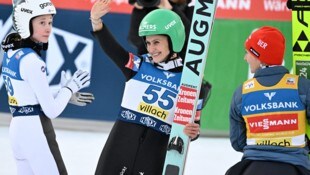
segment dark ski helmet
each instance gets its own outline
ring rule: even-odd
[[[172,50],[177,53],[181,51],[184,45],[185,39],[185,28],[182,22],[180,17],[174,12],[170,10],[164,9],[156,9],[147,14],[143,19],[140,24],[139,29],[139,36],[142,37],[153,35],[166,35],[169,37],[172,44]]]

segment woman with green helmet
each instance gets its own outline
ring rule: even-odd
[[[162,173],[168,141],[174,114],[176,101],[183,63],[182,58],[179,57],[179,53],[183,48],[186,38],[185,32],[190,28],[190,22],[182,17],[182,11],[179,15],[170,10],[158,9],[151,12],[142,20],[139,29],[139,34],[144,40],[148,53],[143,55],[135,55],[125,50],[114,38],[106,26],[100,18],[109,12],[109,8],[110,0],[100,0],[94,3],[91,12],[91,21],[93,29],[92,35],[98,40],[103,50],[122,72],[126,79],[126,83],[119,114],[107,140],[100,156],[95,174],[98,175],[113,175],[117,174],[130,175],[158,175]],[[192,123],[187,125],[184,131],[190,138],[194,139],[198,137],[199,133],[199,124]]]
[[[177,59],[178,55],[177,55],[182,49],[184,45],[185,39],[185,35],[186,37],[184,26],[179,16],[175,13],[169,10],[162,9],[158,9],[157,11],[152,13],[144,18],[143,19],[140,24],[138,33],[141,38],[142,36],[145,42],[146,47],[153,61],[158,64],[162,63],[165,64],[169,61]],[[168,54],[162,53],[164,54],[158,54],[157,47],[152,47],[156,44],[152,42],[154,37],[159,37],[169,42],[163,44],[169,44],[167,45],[161,45]]]

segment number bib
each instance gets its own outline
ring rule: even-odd
[[[166,129],[168,125],[170,129],[170,126],[173,120],[174,115],[175,105],[179,84],[181,76],[181,73],[174,73],[158,69],[153,65],[151,63],[143,62],[140,68],[135,76],[130,80],[126,84],[121,106],[122,106],[119,116],[119,119],[148,126],[168,134],[171,132]]]
[[[18,50],[13,54],[9,57],[7,53],[5,53],[3,59],[2,72],[2,76],[7,91],[8,97],[8,102],[10,106],[24,106],[30,104],[37,104],[38,102],[28,83],[23,80],[20,74],[20,63],[23,58],[27,55],[34,52],[32,49],[28,48],[24,48]],[[38,57],[34,56],[32,57],[36,58],[41,59]]]

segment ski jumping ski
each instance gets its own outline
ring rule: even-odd
[[[193,122],[196,114],[197,103],[200,91],[209,46],[216,8],[217,0],[196,0],[195,5],[189,38],[182,75],[180,83],[175,113],[169,140],[165,162],[164,166],[163,175],[183,175],[186,161],[190,138],[182,132],[187,123]],[[185,98],[194,100],[194,103],[186,103]]]
[[[302,1],[298,0],[288,0],[287,3],[287,7],[292,10],[292,28],[293,62],[293,69],[295,74],[301,76],[302,76],[308,79],[310,78],[310,1],[306,0]],[[307,123],[306,128],[306,134],[309,139],[310,137],[310,127],[309,123]]]

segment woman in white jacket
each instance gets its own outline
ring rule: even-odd
[[[64,110],[73,94],[90,84],[90,76],[88,72],[79,70],[75,72],[70,80],[62,79],[62,87],[57,94],[53,94],[50,90],[46,72],[46,65],[41,56],[41,51],[47,49],[48,41],[52,28],[53,16],[57,13],[54,5],[48,0],[34,0],[23,2],[13,7],[13,21],[14,27],[17,33],[10,33],[2,43],[2,47],[4,52],[2,72],[8,96],[8,101],[13,118],[10,125],[10,138],[13,151],[17,166],[17,173],[24,175],[55,175],[59,174],[63,175],[67,174],[58,146],[54,130],[50,119],[56,118]]]

